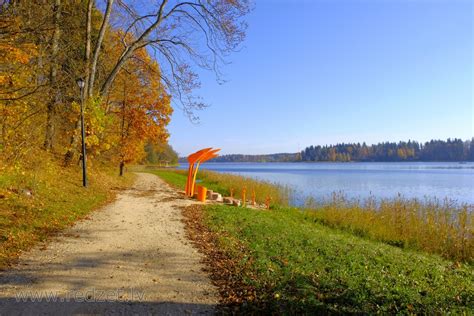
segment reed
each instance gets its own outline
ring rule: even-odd
[[[375,198],[370,198],[363,201],[346,199],[342,194],[334,194],[331,202],[319,203],[310,198],[305,205],[306,213],[308,217],[326,225],[350,231],[356,234],[397,246],[422,250],[431,253],[439,254],[447,258],[461,261],[474,262],[474,205],[459,205],[450,200],[427,199],[423,200],[413,199],[409,200],[399,196],[394,199],[375,200]]]
[[[348,231],[356,235],[379,241],[399,247],[414,249],[441,255],[446,258],[470,263],[474,262],[474,205],[460,205],[451,200],[427,199],[423,200],[413,199],[406,199],[401,196],[393,199],[385,199],[379,200],[374,197],[363,200],[351,200],[346,198],[343,193],[334,193],[331,200],[319,201],[309,197],[302,210],[309,220],[318,222],[328,226]],[[266,204],[268,198],[273,209],[288,206],[293,191],[288,187],[236,175],[206,171],[200,171],[198,175],[199,183],[226,196],[231,196],[231,189],[235,198],[241,198],[242,190],[245,186],[249,200],[255,190],[255,201],[261,205]],[[184,188],[186,172],[181,170],[170,170],[163,169],[152,171],[174,186]]]
[[[289,187],[237,175],[201,170],[198,174],[196,184],[205,186],[209,189],[220,193],[224,196],[232,196],[238,199],[242,199],[242,194],[243,188],[246,188],[247,204],[250,204],[254,193],[256,203],[263,205],[269,198],[272,206],[288,206],[292,192]],[[186,183],[187,171],[183,170],[159,169],[155,170],[146,171],[158,175],[169,184],[177,188],[183,189]]]
[[[265,181],[257,180],[251,178],[238,175],[219,173],[205,170],[207,171],[200,172],[199,178],[212,189],[213,187],[222,194],[229,197],[232,189],[235,198],[242,199],[242,194],[243,188],[246,188],[247,195],[246,193],[247,200],[250,200],[253,192],[255,192],[255,201],[259,204],[264,204],[269,197],[272,205],[288,206],[292,190],[288,187]]]

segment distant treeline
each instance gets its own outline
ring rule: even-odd
[[[378,161],[382,162],[401,161],[474,161],[474,138],[470,141],[463,141],[460,139],[432,140],[423,144],[415,141],[401,142],[384,142],[368,146],[364,143],[340,144],[328,146],[310,146],[301,152],[301,161]]]
[[[335,161],[339,162],[358,161],[390,162],[399,161],[474,161],[474,139],[465,141],[456,139],[438,140],[432,140],[423,144],[415,141],[401,142],[386,142],[370,145],[355,143],[319,146],[309,146],[299,153],[283,153],[260,155],[247,155],[237,154],[223,155],[212,160],[212,162],[296,162],[303,161],[307,162],[316,161]],[[180,162],[185,162],[186,158],[180,158]]]
[[[277,154],[255,155],[247,155],[237,154],[223,155],[216,158],[211,161],[214,162],[290,162],[299,161],[299,153],[275,153]]]

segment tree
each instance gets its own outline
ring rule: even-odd
[[[178,163],[178,154],[174,150],[168,143],[162,142],[154,142],[150,141],[145,147],[146,154],[146,158],[141,162],[151,164],[158,164],[163,165],[161,164],[169,165],[167,164],[173,165]]]
[[[248,0],[210,0],[176,1],[160,0],[156,4],[156,10],[144,13],[136,8],[133,1],[118,1],[115,6],[113,0],[107,0],[98,38],[94,50],[94,54],[91,62],[89,62],[91,40],[88,23],[86,29],[86,39],[85,52],[87,83],[87,96],[92,97],[97,94],[100,98],[105,98],[109,92],[117,76],[138,49],[149,48],[161,66],[160,79],[166,87],[168,93],[177,100],[186,114],[192,119],[198,119],[193,113],[197,109],[201,109],[206,105],[192,93],[200,86],[199,79],[192,66],[212,70],[220,79],[220,66],[225,63],[225,58],[230,52],[234,51],[243,39],[246,26],[241,18],[249,12],[249,5]],[[120,32],[122,46],[118,58],[107,72],[102,83],[97,85],[95,80],[100,49],[104,35],[110,19],[117,18],[120,13],[121,27],[124,31]],[[66,164],[70,161],[79,139],[78,133],[74,133],[71,142],[71,149],[66,155]],[[90,5],[87,10],[87,17],[91,15],[91,9]],[[113,8],[115,8],[116,15],[112,16]]]
[[[474,137],[473,137],[470,142],[469,149],[469,156],[468,160],[470,161],[474,161]]]
[[[17,161],[32,149],[43,148],[54,154],[76,151],[77,144],[70,141],[78,138],[77,128],[80,98],[75,80],[85,75],[91,90],[86,91],[86,143],[90,160],[101,159],[123,164],[141,159],[144,154],[144,147],[148,141],[166,143],[168,133],[166,129],[172,109],[170,104],[171,96],[163,79],[164,75],[158,63],[151,56],[152,51],[148,45],[134,49],[120,68],[106,93],[102,95],[100,89],[122,56],[125,43],[136,42],[140,29],[146,26],[146,20],[138,20],[130,30],[127,25],[133,12],[131,5],[126,6],[125,2],[108,0],[97,8],[94,0],[74,1],[48,0],[37,1],[2,1],[0,8],[0,152],[1,164]],[[130,9],[122,24],[113,20],[124,14],[125,9]],[[165,6],[166,14],[172,8]]]
[[[47,106],[47,119],[44,146],[46,150],[51,150],[53,143],[54,124],[53,122],[56,108],[60,100],[60,90],[57,84],[57,76],[59,64],[58,59],[59,45],[61,28],[60,27],[61,12],[62,8],[61,4],[61,0],[55,0],[53,10],[54,11],[53,18],[53,26],[54,30],[51,42],[51,62],[49,77],[49,84],[51,88],[51,96]]]
[[[473,159],[473,148],[472,141],[468,141],[464,142],[460,139],[447,139],[446,141],[438,140],[432,140],[423,146],[417,142],[412,141],[395,143],[387,142],[375,144],[367,146],[365,142],[361,145],[359,143],[355,144],[338,144],[324,147],[311,145],[301,152],[302,161],[404,161],[408,160],[413,161],[419,160],[424,161],[464,161],[469,159]]]
[[[1,7],[0,26],[0,155],[4,157],[4,161],[14,162],[28,151],[38,131],[35,119],[42,109],[37,106],[37,95],[44,87],[43,83],[35,79],[36,68],[32,61],[38,58],[39,53],[33,37],[29,36],[21,31],[24,19],[13,14],[10,7],[3,3]]]
[[[150,142],[166,142],[168,135],[166,128],[172,113],[169,96],[166,92],[159,78],[160,71],[157,62],[152,60],[145,49],[135,51],[136,58],[130,61],[124,69],[118,76],[108,99],[110,112],[117,116],[119,122],[117,145],[120,175],[123,175],[125,164],[143,159],[145,155],[144,146]]]

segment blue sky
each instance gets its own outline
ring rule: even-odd
[[[309,145],[334,144],[340,142],[364,142],[395,141],[412,139],[422,141],[434,138],[470,138],[474,135],[473,92],[473,2],[457,0],[351,0],[259,0],[248,18],[249,28],[242,50],[229,58],[232,63],[224,68],[227,83],[219,86],[212,73],[200,72],[202,87],[198,92],[211,107],[199,112],[200,124],[194,125],[176,108],[169,126],[171,144],[182,156],[200,148],[210,146],[222,148],[222,153],[254,154],[298,151]]]

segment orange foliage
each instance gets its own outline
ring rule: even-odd
[[[122,70],[115,80],[113,89],[109,95],[108,104],[118,119],[116,140],[120,161],[126,163],[138,161],[145,156],[144,145],[150,141],[154,143],[165,142],[169,136],[166,127],[170,120],[172,109],[169,96],[164,89],[161,83],[160,70],[158,64],[149,55],[145,49],[140,49],[135,52],[134,56]]]

